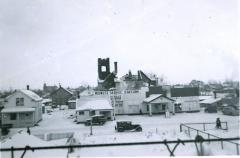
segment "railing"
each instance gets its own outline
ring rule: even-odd
[[[213,125],[211,124],[216,125],[216,123],[214,122],[203,122],[203,123],[184,123],[184,125],[201,125],[202,124],[203,130],[204,131],[208,130],[206,127],[206,125]],[[226,122],[221,122],[221,125],[226,125],[224,127],[226,128],[220,128],[223,130],[228,130],[228,123]]]
[[[102,147],[123,146],[140,145],[147,145],[162,144],[166,146],[170,154],[170,156],[175,156],[174,153],[175,150],[179,144],[185,145],[185,143],[194,143],[211,142],[216,142],[221,141],[221,142],[225,141],[236,140],[240,140],[239,136],[234,138],[230,138],[206,139],[201,140],[201,142],[200,141],[195,139],[189,140],[179,140],[181,139],[169,141],[166,140],[162,141],[144,142],[136,142],[122,143],[118,143],[100,144],[95,144],[77,145],[70,145],[52,146],[48,146],[32,147],[28,146],[19,148],[10,147],[12,148],[1,148],[0,151],[3,152],[11,152],[11,157],[14,158],[14,151],[23,151],[21,158],[23,158],[26,152],[30,150],[31,151],[42,150],[61,149],[68,149],[69,153],[75,148],[83,148]],[[174,148],[172,149],[171,150],[168,144],[175,144]]]
[[[205,125],[208,124],[214,124],[212,123],[186,123],[184,124],[180,124],[180,132],[184,131],[183,128],[184,127],[188,128],[187,129],[186,131],[185,129],[185,133],[189,135],[191,137],[193,133],[193,131],[191,135],[191,130],[195,131],[196,133],[196,135],[202,134],[204,134],[200,136],[207,136],[207,138],[209,141],[211,138],[212,137],[220,140],[221,144],[221,149],[224,149],[224,142],[223,144],[224,139],[226,139],[228,138],[222,138],[206,132],[203,132],[206,130]],[[226,142],[232,144],[236,146],[236,154],[239,155],[239,150],[240,144],[233,142],[232,142],[228,140],[228,141],[226,140]],[[189,126],[187,125],[196,125],[198,124],[203,124],[203,129],[204,131],[199,130]],[[228,130],[228,126],[227,122],[221,122],[225,124],[226,124],[226,128],[222,130]],[[210,144],[210,141],[208,143]]]

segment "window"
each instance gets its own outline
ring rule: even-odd
[[[162,104],[162,110],[166,110],[166,104]]]
[[[101,68],[102,72],[106,72],[106,66],[102,66]]]
[[[79,115],[84,115],[84,111],[79,111]]]
[[[10,113],[10,120],[16,120],[16,113]]]
[[[16,98],[16,106],[24,106],[24,98]]]

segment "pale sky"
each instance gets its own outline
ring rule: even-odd
[[[42,88],[44,81],[48,85],[61,84],[66,87],[77,87],[84,83],[97,86],[97,58],[110,58],[112,72],[114,60],[118,62],[119,77],[127,73],[130,68],[135,75],[138,70],[155,73],[159,76],[164,74],[170,84],[179,83],[187,83],[194,79],[206,81],[211,80],[239,79],[239,51],[238,45],[239,9],[238,0],[115,0],[25,0],[0,0],[0,89],[17,88],[25,88],[28,83],[31,88]]]

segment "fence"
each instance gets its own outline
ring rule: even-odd
[[[199,125],[203,125],[201,126],[203,129],[203,131],[214,129],[215,129],[215,127],[216,123],[214,122],[205,122],[203,123],[184,123],[184,125],[192,125],[190,126]],[[228,123],[226,122],[221,122],[222,128],[220,129],[224,130],[228,130]],[[211,126],[209,128],[209,125],[214,125],[213,127]]]
[[[11,157],[14,158],[14,151],[23,151],[21,158],[23,158],[26,152],[30,150],[30,151],[41,150],[61,149],[68,149],[68,151],[73,151],[74,148],[82,148],[101,147],[120,146],[140,145],[147,145],[162,144],[166,146],[169,152],[170,156],[175,156],[174,153],[175,150],[179,144],[181,144],[185,145],[185,143],[199,143],[199,141],[195,139],[191,140],[182,140],[178,139],[178,140],[171,141],[163,140],[165,141],[146,142],[140,142],[122,143],[118,143],[100,144],[95,144],[77,145],[71,145],[53,146],[49,146],[35,147],[25,146],[27,147],[15,148],[14,147],[8,148],[1,148],[0,151],[3,152],[11,152]],[[240,140],[239,136],[235,138],[230,138],[212,139],[205,139],[200,141],[203,142],[214,142],[221,141],[221,142],[225,141],[236,140]],[[175,144],[174,148],[172,149],[169,148],[169,144]]]
[[[235,146],[237,156],[238,154],[239,156],[239,152],[240,144],[233,142],[230,141],[225,138],[222,138],[206,132],[204,132],[206,129],[206,125],[209,124],[216,124],[214,123],[187,123],[185,124],[180,124],[180,132],[185,132],[187,134],[191,137],[191,136],[195,137],[197,135],[201,134],[201,136],[207,140],[210,140],[211,138],[215,138],[220,140],[220,145],[221,149],[227,148],[229,149],[231,145],[234,146]],[[204,131],[202,131],[198,129],[188,126],[189,125],[200,125],[200,124],[204,125],[202,126]],[[223,130],[228,130],[228,127],[227,122],[221,122],[226,125],[226,128]],[[224,140],[226,140],[225,142],[229,145],[226,145],[224,147]],[[211,142],[212,141],[208,141],[209,145]],[[218,145],[217,143],[216,145]]]

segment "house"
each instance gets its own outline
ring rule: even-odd
[[[28,90],[18,90],[16,91],[11,95],[6,98],[5,101],[4,107],[1,112],[2,121],[2,125],[7,124],[13,127],[19,128],[20,127],[28,127],[33,126],[39,122],[42,118],[42,98],[40,97],[35,93],[27,89]]]
[[[171,98],[175,100],[175,108],[176,112],[196,112],[200,111],[199,96],[199,88],[197,87],[172,87],[170,90]]]
[[[146,106],[144,107],[146,108],[142,109],[143,113],[144,113],[148,112],[150,116],[153,114],[165,113],[167,111],[174,113],[175,113],[174,102],[174,100],[165,96],[161,94],[153,94],[148,97],[149,98],[144,99],[143,104]]]
[[[84,98],[82,97],[76,100],[76,114],[77,122],[87,122],[85,121],[91,117],[91,116],[96,115],[104,115],[107,119],[112,120],[113,120],[113,108],[109,100],[110,99],[104,98],[98,98],[100,99],[92,98]]]
[[[55,86],[47,86],[46,82],[45,84],[44,82],[43,89],[44,94],[45,93],[49,93],[49,94],[55,91],[55,89],[56,91],[58,87],[54,85]]]
[[[73,96],[73,93],[70,91],[62,87],[61,88],[61,84],[60,87],[52,93],[51,92],[52,104],[55,105],[66,105],[68,104],[68,100]]]
[[[221,98],[215,98],[211,97],[213,98],[209,98],[205,100],[201,101],[200,102],[200,106],[205,108],[205,112],[212,113],[216,113],[219,106],[220,107],[222,105],[221,102]]]

